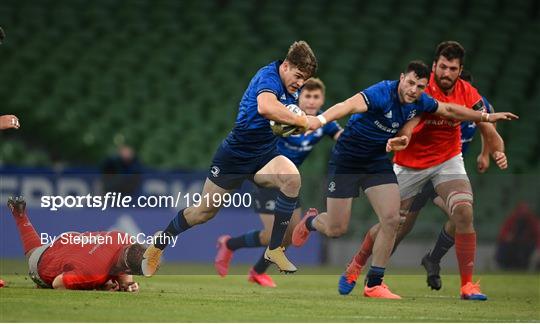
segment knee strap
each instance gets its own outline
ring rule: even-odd
[[[455,208],[460,205],[469,205],[472,209],[473,199],[473,195],[471,192],[461,191],[453,191],[448,195],[446,203],[446,206],[451,215],[453,215]]]

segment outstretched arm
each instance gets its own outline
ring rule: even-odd
[[[358,113],[366,112],[368,108],[364,98],[362,94],[358,93],[344,101],[334,105],[328,109],[322,114],[317,116],[315,122],[309,126],[309,130],[315,130],[325,125],[326,123],[334,121],[351,114]]]
[[[508,112],[493,113],[489,113],[477,111],[459,105],[448,103],[439,102],[438,108],[435,112],[435,114],[449,119],[453,119],[461,121],[488,122],[493,123],[499,120],[512,120],[520,118],[516,115]]]

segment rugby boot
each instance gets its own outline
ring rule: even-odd
[[[285,248],[281,246],[271,250],[268,246],[264,254],[264,258],[269,261],[275,264],[281,272],[288,273],[293,273],[297,271],[296,266],[289,261],[284,252]]]

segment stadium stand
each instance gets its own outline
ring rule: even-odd
[[[0,51],[0,94],[3,112],[17,114],[21,119],[24,132],[2,134],[0,144],[2,165],[46,166],[58,162],[75,165],[95,165],[114,148],[114,138],[121,136],[140,153],[141,160],[150,167],[166,169],[206,169],[216,146],[231,128],[244,87],[255,70],[270,60],[282,57],[287,46],[295,39],[305,39],[311,44],[320,61],[320,76],[328,85],[327,104],[334,103],[381,79],[394,78],[407,61],[418,58],[430,62],[435,45],[443,39],[459,40],[468,50],[467,68],[473,72],[478,89],[490,99],[496,110],[509,110],[521,114],[521,121],[497,126],[507,142],[511,171],[515,173],[538,172],[540,168],[538,151],[540,147],[539,115],[535,108],[540,96],[540,5],[535,0],[479,0],[458,2],[417,0],[407,3],[395,0],[341,1],[296,1],[292,9],[288,2],[263,0],[256,1],[138,0],[134,1],[108,0],[49,0],[37,1],[3,0],[0,4],[0,21],[8,36]],[[324,174],[331,143],[324,143],[305,164],[304,173],[314,176]],[[473,179],[491,199],[497,199],[501,191],[486,183]],[[475,165],[475,154],[470,154],[467,164]],[[471,150],[478,150],[478,139]],[[297,15],[287,14],[294,9]]]

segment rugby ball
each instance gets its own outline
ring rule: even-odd
[[[270,120],[270,126],[274,135],[285,137],[287,137],[293,134],[294,134],[298,131],[298,127],[294,125],[283,124],[272,120]],[[304,115],[304,113],[297,105],[293,104],[290,104],[285,107],[290,111],[300,116]]]

